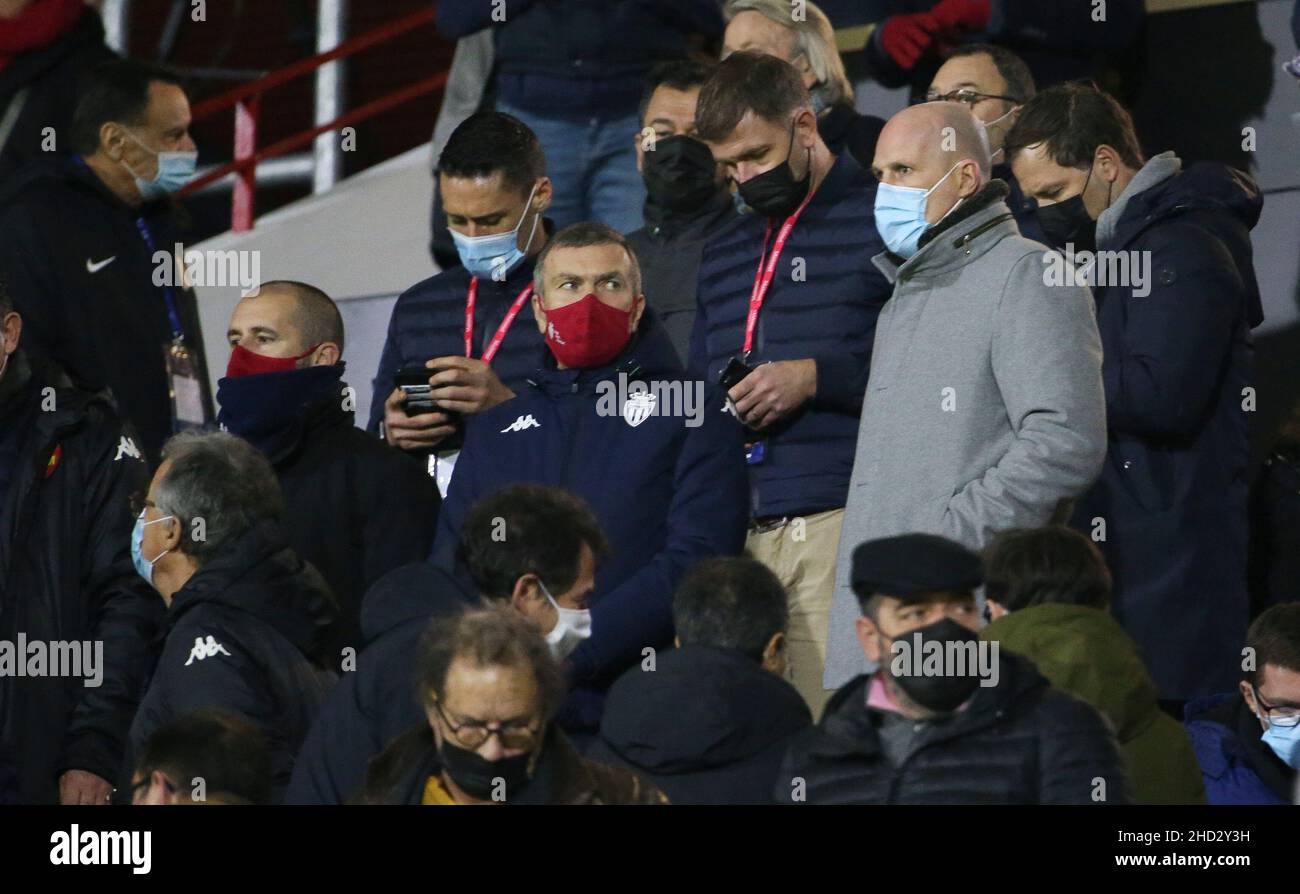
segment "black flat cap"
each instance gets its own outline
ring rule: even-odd
[[[855,594],[862,600],[879,593],[900,598],[937,591],[972,591],[983,582],[983,571],[980,556],[958,543],[937,535],[914,533],[864,542],[853,550],[850,583]]]

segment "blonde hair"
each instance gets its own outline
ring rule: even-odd
[[[843,61],[836,46],[833,27],[828,17],[813,2],[807,2],[803,8],[805,15],[799,21],[793,18],[792,7],[788,0],[727,0],[723,12],[725,20],[729,23],[738,14],[745,11],[757,12],[772,21],[793,31],[796,37],[796,55],[804,55],[817,81],[816,89],[827,107],[843,103],[852,105],[854,98],[853,87],[847,76]]]

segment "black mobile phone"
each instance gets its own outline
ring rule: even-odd
[[[733,356],[720,376],[719,381],[724,391],[728,391],[752,372],[754,368]]]
[[[428,380],[436,372],[424,366],[402,368],[395,374],[395,384],[406,396],[405,409],[406,415],[411,416],[432,412],[438,409],[432,397],[432,388]]]

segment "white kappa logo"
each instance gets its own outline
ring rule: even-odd
[[[87,257],[86,264],[87,272],[92,274],[96,273],[113,262],[117,256],[111,256],[102,261],[96,262]]]
[[[636,427],[654,414],[657,402],[657,395],[649,392],[637,392],[629,395],[623,407],[622,416],[629,426]]]
[[[520,416],[512,423],[505,428],[501,430],[501,433],[516,432],[531,428],[540,428],[540,423],[530,414]]]
[[[125,456],[136,459],[142,459],[141,452],[132,439],[129,436],[121,435],[114,461],[120,461]]]
[[[205,637],[196,637],[195,642],[185,666],[192,664],[196,659],[201,660],[221,654],[231,657],[229,653],[221,643],[216,642],[212,634]]]

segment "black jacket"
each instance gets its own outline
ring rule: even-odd
[[[684,366],[688,358],[691,334],[696,316],[698,270],[704,244],[737,216],[735,203],[729,191],[721,188],[708,203],[691,214],[675,214],[659,206],[652,198],[648,198],[644,207],[645,226],[626,235],[636,255],[642,275],[642,288],[649,306],[655,313],[672,342],[680,364]]]
[[[433,618],[459,612],[476,598],[462,588],[453,576],[425,562],[415,562],[388,573],[369,590],[362,605],[361,630],[366,647],[358,656],[354,672],[345,673],[324,704],[298,755],[285,803],[294,804],[344,804],[359,795],[368,762],[395,738],[424,719],[413,692],[414,668],[419,640]]]
[[[819,115],[817,130],[828,147],[836,156],[847,150],[864,170],[870,171],[873,163],[875,146],[886,122],[879,117],[860,113],[849,103],[841,103],[828,108]]]
[[[795,739],[775,783],[775,797],[781,802],[852,804],[1125,804],[1130,802],[1123,762],[1110,727],[1095,709],[1078,699],[1053,688],[1027,659],[1001,651],[998,685],[978,689],[965,710],[948,720],[925,724],[899,767],[892,765],[882,749],[879,731],[883,713],[866,707],[868,676],[859,676],[844,686],[831,700],[819,725]]]
[[[173,338],[162,287],[153,285],[157,266],[136,222],[143,218],[157,250],[172,253],[180,233],[174,205],[162,200],[134,208],[119,200],[78,157],[59,156],[32,163],[0,195],[0,272],[24,321],[24,344],[32,355],[46,355],[58,361],[77,384],[92,389],[111,388],[121,411],[139,433],[147,461],[155,465],[163,442],[172,432],[171,403],[163,352]],[[177,288],[173,292],[187,346],[195,362],[209,420],[212,412],[199,318],[193,290]]]
[[[275,522],[263,521],[208,560],[174,596],[167,615],[165,641],[157,669],[131,728],[132,754],[138,755],[154,730],[195,710],[214,709],[240,714],[263,730],[270,741],[274,790],[279,794],[290,778],[293,760],[335,676],[322,668],[323,641],[334,615],[333,596],[317,572],[288,547]],[[124,771],[128,777],[133,768],[129,762]]]
[[[733,651],[700,646],[688,646],[661,653],[653,673],[633,667],[610,688],[598,738],[585,755],[594,760],[627,767],[662,789],[674,804],[704,804],[771,803],[773,783],[792,735],[810,726],[812,719],[807,705],[792,686],[753,659]]]
[[[96,66],[116,57],[104,44],[104,32],[100,17],[94,10],[86,9],[72,29],[49,45],[17,55],[0,72],[0,118],[4,117],[15,100],[21,96],[21,107],[7,140],[0,141],[0,187],[28,163],[46,155],[49,135],[46,128],[51,128],[57,149],[66,150],[77,99],[87,73]]]
[[[38,366],[0,409],[7,481],[0,521],[0,641],[15,643],[20,631],[30,641],[102,641],[102,684],[87,688],[79,678],[0,676],[0,764],[8,754],[17,767],[0,768],[0,780],[8,775],[19,787],[6,795],[32,804],[57,801],[57,777],[66,769],[82,769],[114,782],[124,753],[128,729],[157,654],[153,644],[163,615],[163,600],[135,573],[129,552],[133,521],[128,504],[131,493],[145,489],[149,478],[130,429],[120,420],[108,396],[73,390],[64,379]],[[1,382],[26,374],[28,365],[15,353]],[[45,386],[54,385],[52,412],[42,410]]]
[[[534,775],[519,793],[506,792],[505,803],[518,804],[586,805],[656,805],[668,803],[663,793],[627,770],[590,761],[579,755],[562,732],[553,725],[549,728]],[[396,740],[368,766],[362,803],[420,805],[428,778],[441,772],[441,764],[432,732],[425,721]]]
[[[1261,293],[1255,276],[1250,232],[1261,216],[1263,199],[1250,176],[1217,164],[1196,164],[1128,197],[1111,232],[1098,227],[1098,248],[1148,259],[1145,289],[1117,283],[1094,287],[1104,357],[1103,376],[1107,408],[1108,452],[1098,481],[1078,502],[1073,522],[1091,534],[1103,518],[1107,529],[1098,543],[1114,576],[1113,613],[1141,648],[1162,699],[1183,699],[1211,695],[1235,687],[1248,618],[1247,569],[1247,514],[1250,417],[1244,399],[1255,381],[1251,329],[1262,321]],[[1173,157],[1155,156],[1137,177],[1160,165],[1173,168]]]
[[[338,600],[338,623],[330,643],[330,667],[337,671],[342,648],[359,651],[364,641],[360,629],[361,602],[367,588],[392,569],[427,556],[432,545],[441,501],[435,482],[426,472],[423,462],[356,428],[341,378],[343,363],[332,366],[223,379],[217,384],[223,426],[256,444],[270,459],[279,477],[285,508],[282,528],[291,548],[319,571]],[[307,380],[307,390],[295,384]]]

